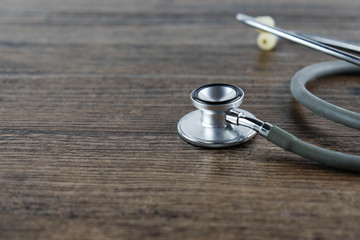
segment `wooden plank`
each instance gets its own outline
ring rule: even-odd
[[[308,64],[333,59],[281,40],[275,52],[261,53],[255,45],[256,32],[234,21],[235,12],[244,10],[253,15],[273,14],[281,27],[323,34],[347,40],[357,41],[360,31],[357,24],[359,19],[357,2],[353,0],[344,2],[326,1],[289,3],[283,0],[277,0],[264,5],[259,1],[187,1],[124,0],[51,2],[42,0],[2,2],[0,15],[0,239],[340,239],[358,239],[360,215],[360,179],[357,174],[324,167],[282,150],[258,136],[246,144],[228,149],[210,150],[193,146],[180,139],[177,134],[176,123],[184,114],[194,109],[190,104],[189,94],[192,89],[207,83],[224,82],[242,87],[247,94],[242,106],[260,118],[280,126],[309,142],[339,151],[359,154],[359,132],[328,121],[305,109],[290,96],[289,81],[294,73]],[[309,89],[320,97],[359,113],[360,95],[358,76],[349,75],[327,78],[309,85]]]

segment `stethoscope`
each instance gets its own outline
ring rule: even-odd
[[[352,171],[360,171],[360,156],[353,155],[330,150],[307,143],[278,127],[257,118],[249,112],[239,108],[244,98],[244,91],[240,88],[227,84],[220,83],[202,86],[192,91],[190,97],[193,104],[198,110],[192,111],[181,118],[178,124],[178,130],[180,137],[192,144],[204,147],[215,148],[220,148],[232,146],[248,141],[258,133],[266,139],[284,149],[309,159],[329,166]],[[276,43],[276,36],[284,38],[346,61],[340,61],[322,62],[305,67],[296,73],[291,80],[291,91],[295,99],[314,112],[324,117],[347,126],[360,130],[360,114],[344,109],[320,99],[308,91],[305,87],[306,83],[322,77],[338,74],[351,73],[360,73],[360,58],[334,47],[360,52],[360,46],[317,36],[288,32],[278,28],[268,19],[258,19],[242,14],[237,14],[236,19],[261,31],[258,38],[258,45],[265,50],[271,49]]]

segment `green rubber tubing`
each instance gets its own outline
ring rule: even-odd
[[[360,73],[360,67],[343,61],[331,61],[329,62],[323,62],[311,65],[304,68],[297,72],[293,77],[291,81],[291,91],[295,99],[296,99],[307,108],[320,115],[335,122],[342,124],[355,129],[360,129],[360,114],[355,112],[350,111],[329,103],[317,97],[308,91],[305,86],[308,82],[317,80],[322,77],[334,75],[353,73]],[[273,126],[267,136],[267,139],[280,147],[313,161],[332,167],[351,171],[360,172],[360,156],[343,153],[319,147],[305,142],[301,140],[277,126]]]
[[[280,147],[284,149],[311,160],[328,166],[351,171],[360,172],[360,156],[353,155],[330,150],[313,145],[305,142],[299,139],[293,135],[280,128],[273,125],[267,137],[268,140]]]

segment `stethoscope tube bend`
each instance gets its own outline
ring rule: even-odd
[[[328,62],[323,62],[314,64],[306,67],[297,72],[292,78],[290,87],[292,94],[301,104],[321,116],[328,119],[352,128],[360,130],[360,114],[340,107],[325,101],[314,95],[306,89],[305,85],[311,81],[316,81],[317,79],[333,75],[346,74],[351,73],[356,74],[360,74],[360,67],[343,61],[330,61]]]

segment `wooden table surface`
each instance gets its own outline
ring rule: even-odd
[[[310,112],[292,98],[289,89],[289,80],[295,72],[307,65],[333,58],[282,40],[273,52],[260,52],[255,45],[256,31],[233,20],[239,11],[254,16],[272,15],[282,28],[319,34],[360,43],[360,6],[358,0],[276,1],[231,0],[219,1],[110,0],[92,1],[3,0],[0,10],[0,239],[360,239],[360,175],[325,167],[284,151],[258,135],[248,143],[227,149],[211,150],[193,146],[180,139],[177,133],[177,122],[186,113],[193,110],[189,97],[191,90],[204,84],[219,82],[234,84],[244,89],[246,97],[242,106],[260,118],[277,125],[307,141],[323,147],[359,155],[359,132],[331,122]],[[360,84],[356,75],[325,78],[308,87],[315,94],[331,102],[355,111],[360,111]]]

